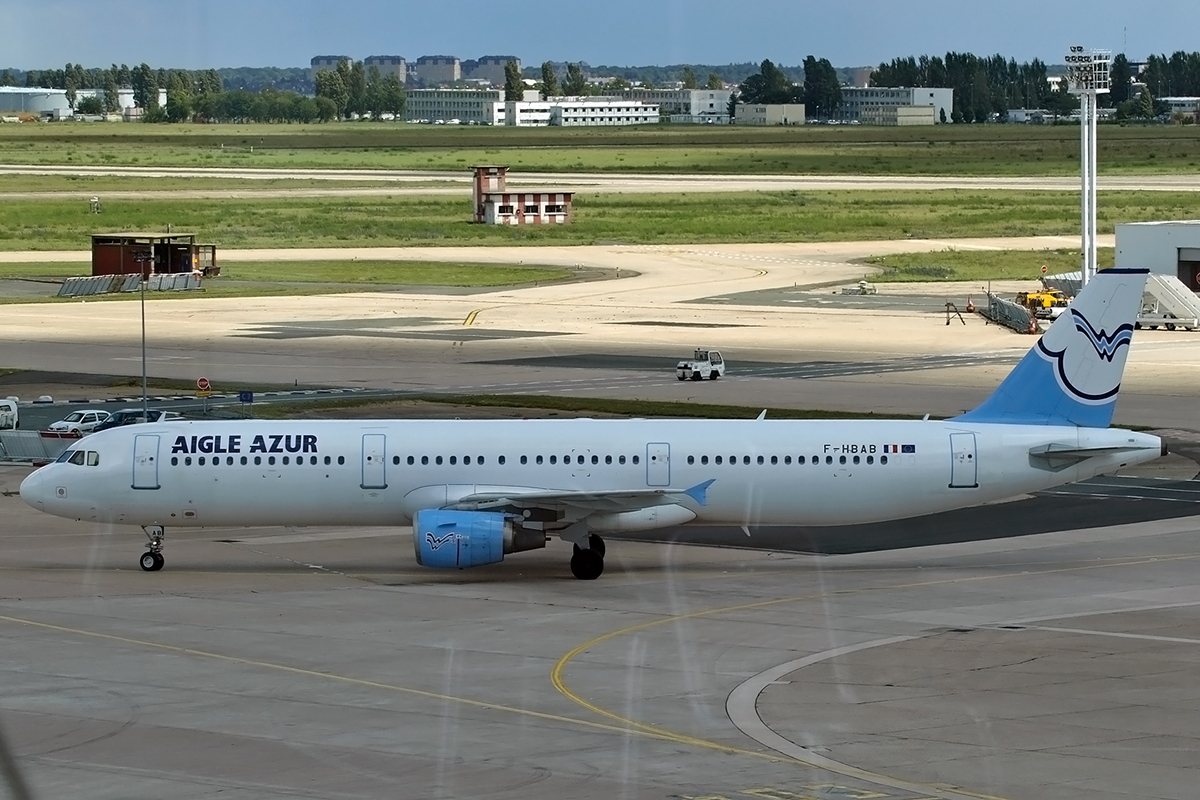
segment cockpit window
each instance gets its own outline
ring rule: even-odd
[[[87,451],[86,462],[88,466],[98,466],[99,462],[99,453],[96,451]]]
[[[85,451],[73,451],[67,463],[78,465],[83,465],[85,462]]]
[[[55,461],[55,463],[63,463],[68,461],[77,451],[65,450]]]

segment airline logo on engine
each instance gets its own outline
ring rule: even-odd
[[[171,450],[171,454],[205,454],[214,453],[225,454],[254,453],[275,454],[300,453],[319,453],[317,435],[297,434],[270,434],[256,435],[248,442],[243,442],[244,436],[237,434],[228,435],[177,436]]]
[[[443,545],[448,544],[456,540],[457,534],[453,532],[448,533],[440,537],[436,537],[432,532],[427,532],[425,535],[426,542],[429,548],[434,551],[438,550]]]

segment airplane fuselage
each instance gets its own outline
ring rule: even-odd
[[[85,451],[84,463],[56,462],[31,475],[21,492],[46,512],[84,521],[177,527],[287,525],[405,525],[422,509],[444,507],[478,493],[661,491],[672,496],[674,515],[662,513],[641,528],[689,522],[718,525],[840,525],[910,517],[988,502],[1091,477],[1160,456],[1159,438],[1126,430],[1006,424],[968,424],[952,421],[604,420],[502,421],[196,421],[131,426],[85,437],[71,449]],[[1094,451],[1091,457],[1055,462],[1031,454],[1046,448]],[[703,503],[679,493],[710,480]]]

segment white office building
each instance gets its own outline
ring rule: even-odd
[[[663,114],[674,115],[685,115],[691,117],[720,116],[727,115],[731,91],[727,89],[649,89],[633,88],[621,92],[619,96],[623,99],[658,105]]]
[[[457,119],[460,123],[497,124],[495,117],[495,106],[504,104],[504,91],[500,89],[416,89],[408,91],[404,117],[407,121],[446,122]],[[533,97],[539,96],[534,92]]]
[[[924,115],[895,114],[885,110],[900,107],[933,107],[933,118],[935,122],[950,120],[953,110],[953,88],[858,87],[842,87],[842,105],[838,115],[845,121],[857,121],[866,124],[898,124],[886,121],[898,117],[924,118]]]
[[[738,103],[736,107],[734,124],[741,126],[761,126],[804,125],[806,120],[804,104],[756,104]]]

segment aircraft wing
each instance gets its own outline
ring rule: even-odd
[[[681,490],[656,489],[596,491],[555,490],[543,491],[484,492],[468,495],[446,506],[447,509],[471,511],[558,507],[569,507],[596,512],[617,512],[637,510],[659,505],[674,504],[689,497],[701,506],[706,505],[706,491],[715,480],[711,479],[690,488]]]

